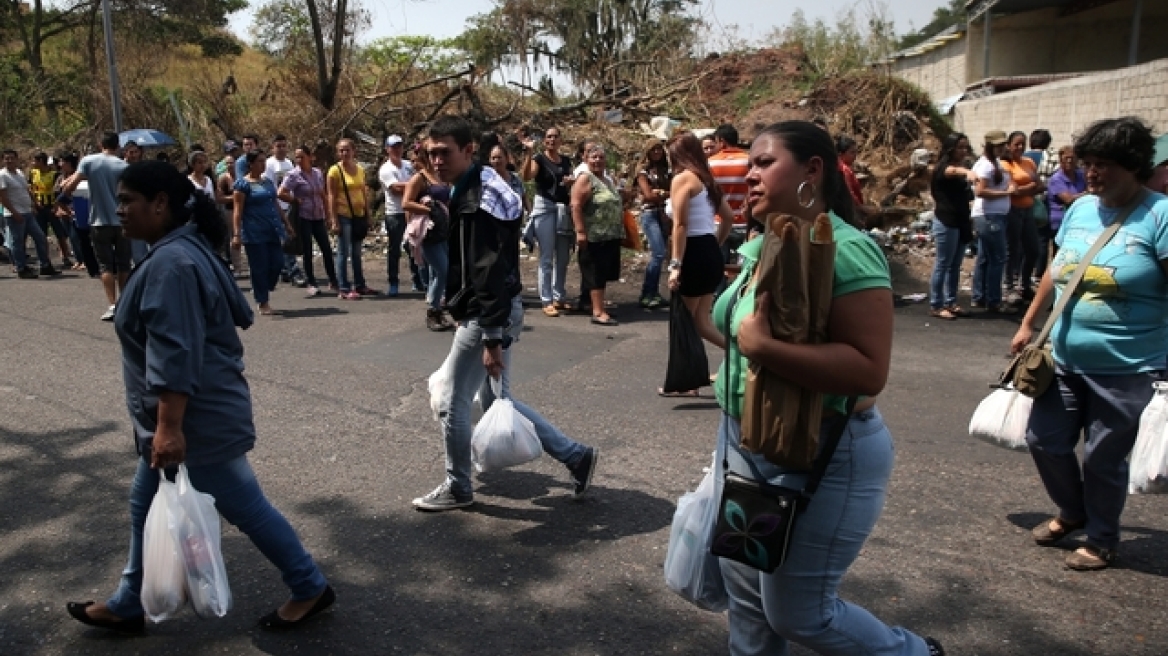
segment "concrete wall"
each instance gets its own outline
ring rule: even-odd
[[[1156,134],[1168,132],[1168,58],[1137,66],[1099,73],[973,100],[961,101],[955,108],[954,127],[969,136],[975,150],[980,153],[982,136],[993,129],[1028,132],[1041,127],[1051,131],[1055,147],[1071,143],[1072,137],[1093,121],[1127,115],[1136,115],[1148,122]]]
[[[918,86],[930,94],[935,102],[962,93],[966,85],[966,40],[962,38],[950,42],[919,56],[897,60],[890,67],[891,73]]]
[[[1060,16],[1062,8],[1052,8],[993,18],[991,25],[990,67],[987,75],[984,69],[984,17],[968,25],[967,42],[966,79],[969,84],[990,77],[1111,70],[1127,65],[1135,0],[1122,0],[1067,16]],[[1143,63],[1168,57],[1168,2],[1161,0],[1144,0],[1136,63]]]

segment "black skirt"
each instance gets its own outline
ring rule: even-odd
[[[685,252],[682,261],[679,292],[683,297],[698,297],[715,293],[724,278],[724,264],[721,249],[714,234],[687,236]]]
[[[582,280],[582,288],[592,290],[604,290],[607,282],[619,280],[621,271],[620,259],[621,253],[621,239],[596,242],[589,241],[586,248],[579,251],[578,258]]]

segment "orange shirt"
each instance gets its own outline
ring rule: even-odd
[[[1034,182],[1037,178],[1037,171],[1034,163],[1029,157],[1022,157],[1020,161],[1015,162],[1002,159],[999,164],[1010,174],[1012,180],[1016,187],[1021,187]],[[1016,195],[1010,197],[1010,203],[1012,208],[1028,209],[1034,206],[1034,196],[1026,196]]]
[[[714,178],[722,190],[725,199],[729,207],[733,211],[735,224],[745,224],[747,220],[743,216],[748,189],[745,178],[750,169],[749,156],[745,151],[734,147],[726,147],[720,152],[710,157],[708,163]]]

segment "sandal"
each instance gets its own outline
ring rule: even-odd
[[[1042,546],[1052,546],[1076,531],[1082,529],[1086,524],[1085,520],[1077,522],[1069,522],[1057,517],[1053,517],[1045,520],[1040,524],[1032,529],[1032,535],[1037,545]],[[1058,522],[1059,528],[1055,530],[1051,525],[1054,520]]]
[[[940,309],[931,309],[929,314],[933,317],[945,320],[955,320],[958,316],[946,308],[942,308]]]
[[[1116,552],[1112,549],[1103,549],[1087,543],[1067,556],[1065,562],[1066,568],[1077,571],[1098,571],[1106,568],[1115,560]]]
[[[591,323],[596,325],[607,326],[618,326],[620,323],[611,317],[592,316]]]
[[[964,310],[961,306],[957,305],[951,305],[946,308],[950,313],[957,317],[968,316],[968,312]]]
[[[658,396],[665,398],[700,398],[700,394],[698,389],[684,391],[673,391],[667,392],[662,388],[658,388],[657,391]]]
[[[549,317],[559,317],[560,313],[557,309],[554,304],[551,304],[544,306],[543,311],[544,314]]]

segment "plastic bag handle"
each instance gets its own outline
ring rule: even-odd
[[[501,376],[497,378],[493,377],[489,377],[490,384],[492,391],[497,399],[503,399],[502,388]]]

